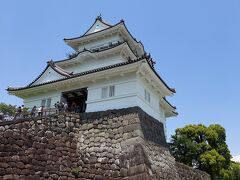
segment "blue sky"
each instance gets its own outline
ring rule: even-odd
[[[240,131],[239,105],[240,101],[240,69],[240,1],[206,0],[197,1],[187,0],[160,1],[134,0],[109,1],[105,0],[97,1],[81,1],[73,0],[63,1],[55,0],[27,1],[9,0],[0,2],[0,36],[1,40],[0,47],[0,102],[20,105],[23,101],[13,96],[9,96],[5,90],[8,86],[21,86],[30,83],[45,67],[47,61],[51,59],[55,60],[65,58],[67,53],[73,51],[62,42],[63,38],[79,36],[86,31],[100,12],[105,21],[114,24],[123,18],[131,33],[144,44],[146,51],[150,52],[156,63],[156,69],[169,86],[176,88],[177,92],[175,96],[167,99],[178,107],[179,117],[168,119],[167,128],[168,138],[176,128],[189,124],[195,124],[202,123],[206,125],[217,123],[225,127],[227,135],[227,142],[233,156],[240,153],[239,135]]]

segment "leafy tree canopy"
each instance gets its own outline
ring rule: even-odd
[[[240,163],[236,163],[232,162],[230,167],[230,171],[231,175],[230,173],[230,178],[233,180],[239,180],[240,178]]]
[[[229,171],[230,167],[230,159],[231,157],[230,152],[226,143],[226,138],[225,129],[221,126],[216,124],[211,126],[207,127],[201,124],[198,125],[188,125],[183,128],[176,129],[175,134],[171,138],[170,148],[173,155],[176,159],[178,161],[198,169],[205,171],[211,175],[212,179],[219,179],[217,178],[223,179],[223,175],[227,179],[232,175]]]
[[[14,115],[16,111],[16,106],[10,105],[11,104],[8,105],[4,103],[0,103],[0,112],[4,113],[2,114]]]

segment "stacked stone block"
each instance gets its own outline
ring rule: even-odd
[[[10,122],[4,122],[0,123],[0,179],[31,179],[35,180],[40,179],[103,179],[126,179],[130,180],[153,179],[197,179],[201,180],[210,179],[207,174],[176,162],[169,152],[165,138],[162,124],[148,115],[138,107],[106,111],[102,112],[84,113],[79,115],[69,114],[55,115],[47,117],[28,120],[17,120]]]

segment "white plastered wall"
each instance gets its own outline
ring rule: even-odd
[[[163,110],[161,109],[160,108],[159,100],[160,98],[158,94],[153,89],[150,85],[141,78],[137,76],[137,88],[138,94],[137,105],[140,107],[147,113],[156,119],[163,123],[164,127],[165,126],[166,121]],[[150,94],[150,103],[146,100],[145,99],[145,88]]]
[[[131,107],[136,106],[137,96],[136,91],[137,93],[136,86],[136,78],[135,73],[130,73],[132,74],[124,74],[126,75],[107,79],[97,81],[97,82],[90,85],[89,85],[88,89],[87,112],[102,111],[110,109],[117,109]],[[116,86],[115,87],[115,95],[112,97],[103,98],[101,97],[102,87],[110,86],[112,85]]]
[[[51,107],[53,107],[56,102],[59,101],[60,101],[61,97],[61,92],[60,92],[54,91],[56,92],[50,92],[44,93],[40,95],[36,95],[29,98],[24,99],[24,103],[25,107],[30,108],[34,107],[32,106],[40,107],[41,105],[41,103],[43,99],[47,99],[51,98]]]
[[[69,72],[71,72],[78,73],[87,71],[111,65],[120,63],[126,61],[119,55],[115,55],[117,56],[112,56],[108,58],[96,58],[98,59],[91,58],[85,60],[80,63],[73,66],[64,67],[65,70]]]
[[[101,80],[93,84],[89,85],[88,89],[87,112],[102,111],[112,109],[116,109],[132,107],[137,106],[139,107],[148,114],[154,118],[162,122],[166,132],[166,121],[165,117],[164,112],[160,107],[159,100],[160,96],[155,92],[151,86],[139,77],[134,73],[130,74],[126,75],[108,79]],[[115,85],[115,97],[101,98],[102,87],[110,86]],[[145,98],[145,88],[150,94],[150,103]]]

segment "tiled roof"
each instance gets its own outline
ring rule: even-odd
[[[73,75],[73,72],[69,72],[63,69],[57,65],[56,65],[52,60],[48,62],[49,64],[55,71],[64,76],[69,77]]]
[[[57,65],[57,63],[65,61],[68,61],[76,57],[80,54],[86,52],[95,53],[105,51],[116,47],[124,44],[127,44],[132,53],[134,54],[133,50],[131,48],[126,41],[122,42],[118,42],[117,44],[113,44],[107,47],[102,48],[98,50],[93,51],[85,49],[82,51],[77,53],[75,57],[73,57],[66,59],[56,61],[52,61],[52,60],[47,62],[48,65],[46,67],[38,77],[30,83],[27,87],[31,86],[34,83],[41,77],[48,68],[50,66],[53,70],[62,75],[66,77],[70,77],[73,76],[73,72],[68,72]]]
[[[130,36],[136,43],[140,43],[142,46],[145,53],[144,46],[141,41],[137,41],[130,32],[126,26],[124,20],[121,20],[120,22],[114,25],[109,25],[109,27],[99,31],[88,34],[86,34],[90,28],[94,25],[96,21],[95,21],[91,27],[82,35],[78,37],[70,38],[66,38],[62,39],[65,41],[69,41],[79,39],[83,37],[90,36],[98,33],[101,32],[111,29],[121,24],[122,24]]]
[[[94,53],[102,52],[108,50],[112,49],[113,48],[117,47],[124,44],[127,44],[132,53],[135,55],[134,51],[132,49],[129,45],[127,41],[122,41],[124,42],[113,43],[107,46],[104,46],[94,50],[84,49],[82,51],[75,53],[75,55],[69,58],[61,60],[54,61],[54,63],[57,63],[70,60],[76,57],[80,54],[85,52]]]
[[[62,39],[65,41],[69,41],[77,39],[88,36],[95,34],[100,32],[105,31],[112,28],[117,26],[118,25],[122,23],[122,21],[120,21],[120,22],[107,28],[103,29],[99,31],[94,32],[89,34],[85,34],[89,31],[89,29],[93,28],[92,27],[95,23],[94,21],[93,25],[82,35],[77,37],[71,38],[66,38]]]
[[[59,79],[51,81],[50,81],[43,83],[35,85],[32,85],[32,83],[27,86],[24,87],[14,88],[9,87],[7,90],[10,91],[14,91],[26,89],[40,86],[53,83],[69,79],[90,74],[101,71],[107,70],[118,67],[123,66],[137,62],[143,60],[141,59],[137,59],[132,61],[127,61],[125,62],[112,65],[99,68],[83,72],[75,74],[71,75],[73,76],[62,78],[63,79]]]
[[[121,66],[125,66],[131,64],[141,61],[145,59],[145,57],[141,57],[134,60],[130,60],[125,62],[112,65],[108,66],[102,67],[95,69],[83,72],[75,74],[72,74],[71,76],[60,79],[47,82],[35,85],[32,85],[32,83],[27,86],[23,87],[15,88],[10,87],[6,90],[9,91],[16,91],[20,90],[27,89],[40,86],[57,82],[66,80],[85,75],[94,73],[111,69],[116,68]],[[146,61],[152,70],[157,76],[162,83],[172,92],[175,93],[175,90],[169,87],[162,79],[154,69],[151,65],[149,61],[147,59]],[[41,76],[40,74],[39,78]]]
[[[164,101],[174,109],[176,109],[176,106],[174,106],[164,97],[163,96]]]

